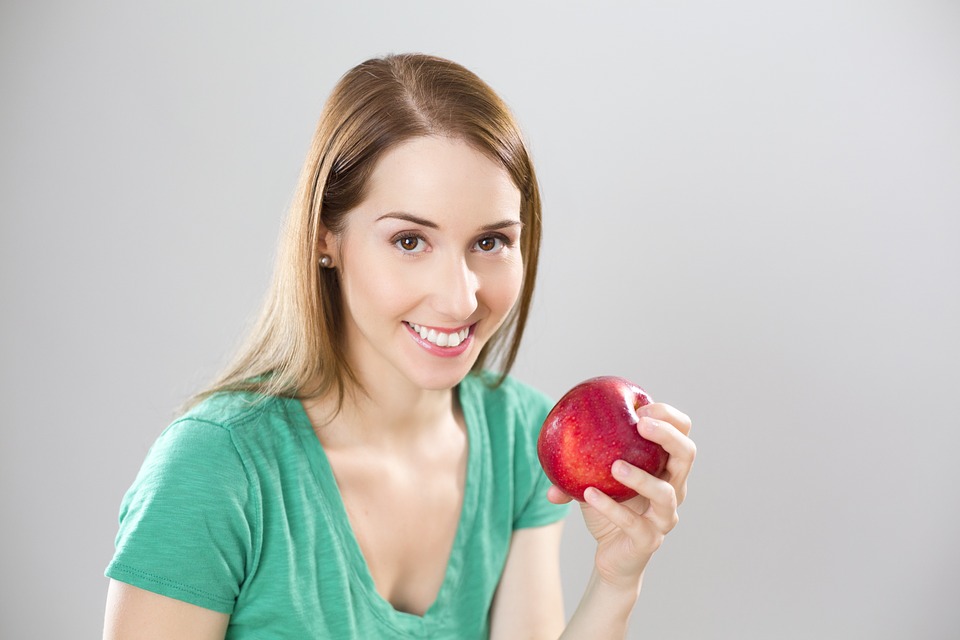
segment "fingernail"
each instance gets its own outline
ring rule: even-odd
[[[612,469],[613,475],[618,477],[625,478],[630,475],[630,468],[625,462],[617,460],[613,465]]]

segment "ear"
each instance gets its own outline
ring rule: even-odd
[[[336,235],[331,231],[322,227],[317,244],[318,253],[322,256],[326,255],[330,256],[334,265],[339,265],[339,244]]]

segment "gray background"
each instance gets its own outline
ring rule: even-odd
[[[369,56],[421,50],[458,60],[492,84],[514,108],[529,139],[543,185],[546,236],[535,309],[516,374],[556,397],[584,377],[623,374],[693,416],[700,453],[680,524],[652,563],[632,624],[631,638],[956,638],[960,520],[957,413],[960,300],[960,4],[933,0],[836,1],[417,3],[77,2],[5,2],[0,5],[0,201],[2,277],[0,507],[0,638],[98,637],[118,507],[150,444],[184,398],[216,372],[248,327],[268,282],[278,230],[323,101],[342,72]],[[592,563],[592,547],[574,510],[562,553],[568,612],[572,612]]]

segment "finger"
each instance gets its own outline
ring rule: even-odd
[[[677,509],[679,503],[676,491],[672,484],[622,460],[618,460],[613,465],[611,470],[614,476],[618,481],[632,489],[640,496],[648,501],[648,507],[639,515],[652,521],[659,530],[665,533],[671,530],[676,524],[678,520]]]
[[[617,502],[595,487],[588,487],[584,492],[584,501],[612,523],[616,527],[623,531],[631,534],[644,524],[640,514],[629,507],[624,503]]]
[[[638,416],[646,416],[668,422],[673,425],[685,435],[689,435],[692,427],[692,422],[689,416],[670,405],[663,403],[652,403],[644,406],[637,409]]]
[[[638,425],[639,432],[644,438],[658,443],[670,454],[666,466],[666,472],[663,476],[673,485],[677,498],[678,504],[684,501],[686,494],[686,485],[696,454],[696,446],[692,440],[678,430],[670,423],[643,416]]]
[[[681,472],[685,477],[693,463],[696,456],[696,445],[689,437],[677,429],[673,424],[650,417],[642,417],[638,424],[638,430],[641,436],[662,446],[670,456],[668,467],[672,474]]]
[[[547,497],[549,501],[555,504],[565,504],[571,502],[573,498],[554,485],[551,485],[547,493]]]

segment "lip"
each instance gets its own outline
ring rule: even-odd
[[[433,329],[447,333],[452,333],[463,329],[464,328],[469,328],[468,336],[456,347],[441,347],[430,342],[420,337],[419,333],[412,328],[409,323],[403,322],[409,334],[420,346],[433,355],[440,357],[455,357],[461,355],[471,346],[476,325],[463,326],[456,329],[450,329],[431,327],[426,328]]]

